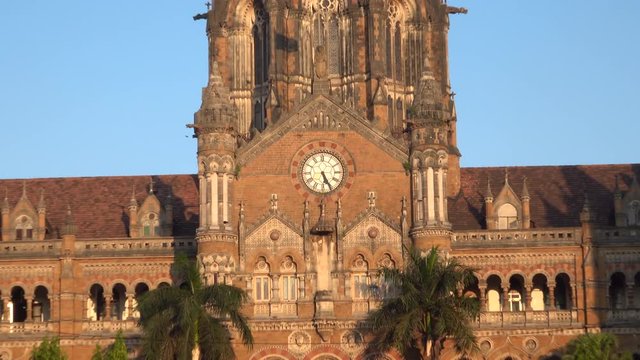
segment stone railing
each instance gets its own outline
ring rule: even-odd
[[[640,321],[640,309],[620,309],[618,310],[611,310],[607,311],[607,324],[613,324],[636,323]]]
[[[98,333],[115,333],[119,331],[128,332],[139,331],[137,324],[137,320],[132,319],[130,320],[118,320],[104,321],[100,320],[94,321],[87,320],[83,321],[82,326],[83,332]]]
[[[254,316],[259,317],[296,317],[298,314],[298,306],[296,302],[279,302],[275,303],[254,303]]]
[[[162,254],[171,254],[177,251],[195,252],[197,248],[197,244],[194,238],[151,238],[137,239],[124,238],[120,239],[94,240],[77,240],[75,244],[75,250],[77,255],[83,255],[87,256],[101,254],[123,254],[140,253],[147,254],[151,253]]]
[[[475,325],[480,328],[499,327],[545,327],[574,325],[578,325],[577,316],[577,310],[558,310],[556,311],[537,311],[515,312],[483,312]]]
[[[608,242],[617,241],[623,241],[621,242],[637,240],[640,238],[640,230],[636,229],[626,228],[616,228],[614,229],[596,229],[594,238],[599,241],[604,241]]]
[[[19,241],[4,241],[0,242],[0,257],[16,257],[14,256],[28,257],[59,256],[61,247],[61,240],[46,240],[42,241],[36,240],[21,240]]]
[[[561,229],[542,229],[520,230],[494,230],[472,231],[456,231],[453,235],[452,246],[481,245],[491,245],[495,243],[529,243],[533,242],[548,243],[568,243],[572,244],[580,241],[580,234],[578,228],[563,228]]]
[[[53,331],[53,323],[49,322],[16,322],[14,323],[0,323],[0,333],[9,334],[23,334],[44,333]]]

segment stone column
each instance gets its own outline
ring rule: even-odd
[[[531,303],[532,299],[531,298],[532,286],[525,286],[524,289],[524,293],[525,311],[531,311],[532,309]]]
[[[4,296],[0,299],[2,299],[2,322],[5,323],[9,323],[10,321],[10,317],[9,319],[10,314],[9,307],[9,303],[11,300],[11,298],[7,296]]]
[[[113,298],[112,295],[106,295],[105,298],[105,311],[106,313],[105,318],[108,322],[109,321],[111,320],[112,306],[112,302]]]
[[[502,288],[502,305],[501,309],[503,312],[508,311],[509,311],[509,307],[508,294],[509,289],[507,288]]]
[[[29,322],[33,321],[33,310],[32,312],[34,298],[32,297],[28,298],[25,298],[26,302],[27,302],[26,317],[26,321]]]
[[[280,300],[279,287],[279,281],[280,275],[274,273],[271,277],[271,290],[272,294],[271,298],[272,302],[279,302]]]
[[[132,294],[127,294],[127,313],[128,311],[127,318],[125,319],[130,320],[134,318],[133,314],[134,310],[134,305],[133,307],[134,301],[134,295]]]
[[[626,308],[629,309],[635,308],[634,297],[634,293],[635,283],[627,283],[627,290],[626,288],[627,296],[627,304]]]
[[[555,301],[555,285],[548,285],[549,293],[549,310],[554,311],[556,310]]]
[[[478,298],[480,303],[480,307],[481,311],[486,311],[488,310],[487,305],[486,293],[487,287],[485,286],[479,286],[479,296]]]
[[[306,297],[305,285],[306,286],[305,280],[305,276],[303,275],[299,275],[298,277],[299,295],[298,299],[305,299]]]

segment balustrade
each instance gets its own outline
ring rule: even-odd
[[[577,320],[577,310],[569,310],[565,311],[533,311],[511,312],[482,312],[476,325],[481,328],[494,327],[549,327],[561,325],[578,325]]]
[[[453,234],[453,245],[494,243],[499,242],[561,242],[574,243],[580,239],[577,229],[564,229],[546,229],[524,230],[506,230],[458,231]]]
[[[27,334],[40,333],[51,332],[53,329],[53,322],[16,322],[14,323],[4,323],[0,324],[0,333],[19,334]]]

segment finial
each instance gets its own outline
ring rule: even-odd
[[[27,194],[26,186],[26,182],[24,179],[23,181],[22,198],[26,198]]]
[[[44,209],[46,206],[44,196],[45,191],[43,187],[41,190],[40,197],[38,205],[39,210],[40,209]]]
[[[153,177],[150,177],[149,186],[149,193],[150,195],[154,193],[154,189],[153,188],[154,184]]]
[[[523,199],[529,199],[530,197],[530,196],[527,184],[527,178],[525,175],[523,178],[523,182],[522,195],[521,195]]]
[[[508,183],[509,177],[508,168],[505,168],[504,171],[504,179],[505,185],[508,185],[509,181]]]
[[[270,203],[270,212],[272,213],[276,213],[278,210],[278,198],[277,194],[271,194]]]
[[[5,212],[5,211],[8,212],[10,208],[8,198],[8,190],[6,186],[5,189],[5,195],[2,207],[2,211]]]
[[[210,11],[212,7],[212,3],[208,1],[205,3],[205,7],[206,6],[208,11]]]
[[[401,203],[401,213],[403,218],[406,217],[407,213],[406,197],[404,196],[402,196]]]
[[[130,201],[129,207],[133,207],[137,206],[136,195],[135,187],[135,183],[133,184],[132,185],[132,191]]]
[[[370,191],[368,194],[368,198],[369,208],[375,208],[376,206],[376,194],[374,191]]]
[[[485,194],[485,198],[493,198],[493,195],[491,187],[491,183],[489,175],[487,175],[487,186]]]
[[[338,198],[336,204],[336,214],[337,218],[341,218],[342,212],[341,200],[342,199]]]

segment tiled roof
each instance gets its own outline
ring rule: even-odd
[[[34,205],[38,203],[41,189],[44,189],[48,237],[58,238],[58,233],[65,221],[67,205],[70,206],[77,229],[77,238],[111,238],[128,236],[128,207],[134,186],[139,207],[148,194],[150,180],[153,178],[154,192],[163,205],[166,203],[168,194],[172,195],[174,218],[173,234],[177,236],[195,234],[198,223],[197,175],[162,175],[156,176],[78,177],[74,178],[50,178],[19,180],[0,180],[0,196],[3,201],[6,189],[10,205],[13,209],[22,193],[23,181],[26,185],[28,198]]]
[[[548,166],[513,167],[463,168],[461,172],[461,192],[455,199],[449,199],[449,217],[456,230],[485,228],[484,201],[487,185],[487,179],[490,178],[493,195],[497,196],[504,183],[506,168],[510,185],[519,197],[522,192],[523,177],[527,177],[527,184],[530,196],[532,227],[542,228],[547,227],[567,227],[580,225],[579,217],[586,193],[597,218],[597,223],[601,225],[614,225],[614,213],[613,194],[617,175],[620,190],[626,191],[631,183],[633,173],[640,176],[640,164],[624,164],[620,165]]]
[[[162,175],[158,176],[131,176],[25,179],[28,197],[34,205],[38,203],[40,191],[44,188],[47,213],[48,238],[56,238],[65,220],[66,208],[70,205],[77,228],[77,237],[82,238],[111,238],[128,236],[128,214],[127,207],[135,186],[137,203],[141,205],[147,195],[149,183],[153,177],[155,194],[164,205],[171,192],[174,209],[174,236],[193,236],[198,225],[197,175]],[[522,191],[522,181],[526,176],[530,195],[532,226],[537,228],[579,226],[579,214],[587,193],[600,225],[610,225],[614,224],[613,195],[616,175],[619,179],[620,188],[624,193],[630,185],[633,172],[640,177],[640,164],[616,165],[506,167],[510,185],[519,196]],[[463,168],[461,172],[461,190],[458,196],[449,199],[449,216],[455,230],[480,229],[485,228],[484,213],[484,197],[489,177],[495,197],[504,185],[505,167],[487,167],[483,168]],[[15,206],[22,193],[23,180],[0,180],[0,197],[4,198],[5,187],[11,207]]]

